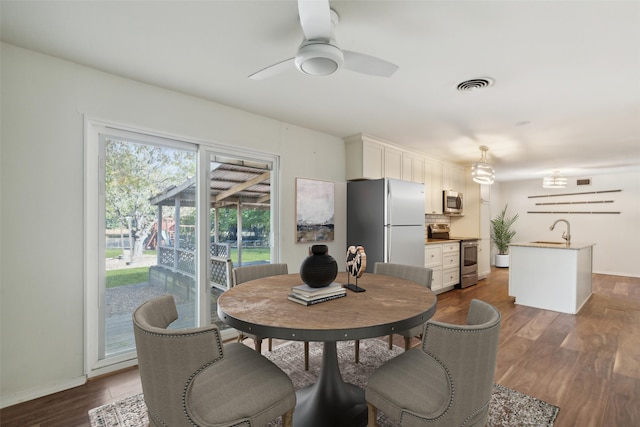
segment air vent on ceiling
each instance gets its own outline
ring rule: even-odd
[[[579,186],[586,186],[591,185],[591,178],[584,178],[580,179],[577,179],[576,181],[576,185]]]
[[[462,82],[457,85],[457,90],[463,92],[472,91],[487,88],[494,84],[494,80],[490,78],[476,78],[478,79],[473,79]]]

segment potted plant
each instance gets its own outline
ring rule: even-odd
[[[517,232],[511,229],[511,227],[518,218],[518,214],[516,214],[512,217],[507,217],[506,213],[508,205],[505,206],[501,213],[493,219],[491,221],[492,226],[491,235],[491,239],[498,249],[498,254],[496,254],[495,263],[496,267],[509,267],[509,258],[508,253],[509,245]]]

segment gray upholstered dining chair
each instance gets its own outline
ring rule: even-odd
[[[263,264],[240,267],[237,267],[232,270],[233,287],[248,281],[265,277],[288,274],[288,268],[287,264],[282,263],[280,264]],[[238,338],[239,342],[240,341],[247,337],[254,339],[255,350],[261,353],[262,342],[262,338],[254,335],[243,332],[240,332]],[[304,341],[304,362],[305,370],[309,370],[309,343]],[[268,337],[268,350],[272,351],[272,338]]]
[[[376,426],[377,409],[381,410],[390,418],[399,422],[402,427],[433,426],[483,426],[487,419],[489,403],[491,397],[495,371],[501,319],[499,311],[491,305],[479,300],[472,300],[468,312],[466,325],[448,324],[431,320],[425,324],[421,348],[412,349],[388,361],[375,371],[369,379],[365,394],[368,407],[369,427]]]
[[[288,268],[287,264],[260,264],[251,266],[237,267],[232,269],[233,286],[236,286],[245,282],[265,277],[288,274]],[[248,336],[254,340],[255,351],[261,352],[262,338],[257,336],[239,331],[239,335],[238,338],[239,342]],[[272,351],[272,339],[268,337],[268,350]]]
[[[217,325],[184,329],[166,329],[178,316],[177,309],[172,295],[164,295],[146,302],[136,309],[133,315],[134,333],[138,355],[138,361],[144,399],[148,409],[150,426],[242,426],[246,427],[264,425],[281,416],[284,426],[292,427],[293,412],[296,402],[295,392],[290,378],[277,366],[260,354],[237,342],[223,345]]]
[[[416,282],[425,286],[431,289],[432,277],[432,269],[428,268],[392,263],[375,262],[374,267],[374,274],[382,274]],[[405,351],[410,348],[411,338],[421,336],[425,324],[421,324],[409,330],[397,332],[404,337],[405,345]],[[359,363],[359,341],[355,341],[355,362]],[[388,339],[389,345],[390,350],[393,344],[393,335],[389,335]]]

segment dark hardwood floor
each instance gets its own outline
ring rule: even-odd
[[[516,305],[508,295],[508,269],[493,269],[489,277],[475,286],[462,290],[456,290],[439,295],[438,309],[434,319],[454,323],[464,323],[470,299],[477,298],[495,305],[502,313],[502,326],[495,382],[538,398],[561,407],[555,426],[600,426],[631,427],[640,425],[640,279],[594,274],[593,279],[594,295],[577,316]],[[94,407],[140,392],[141,387],[137,369],[133,368],[89,381],[86,385],[0,410],[0,424],[7,427],[60,426],[89,426],[87,411]],[[403,346],[402,338],[395,336],[395,344]]]

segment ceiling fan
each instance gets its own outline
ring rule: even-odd
[[[384,77],[390,77],[399,67],[387,61],[368,55],[352,51],[342,50],[337,46],[334,37],[334,30],[339,21],[339,17],[335,11],[330,8],[328,0],[298,0],[300,22],[304,35],[304,39],[300,45],[295,56],[267,67],[250,75],[249,79],[260,80],[268,78],[292,68],[292,64],[302,73],[313,76],[324,76],[332,74],[343,68],[369,75]]]

